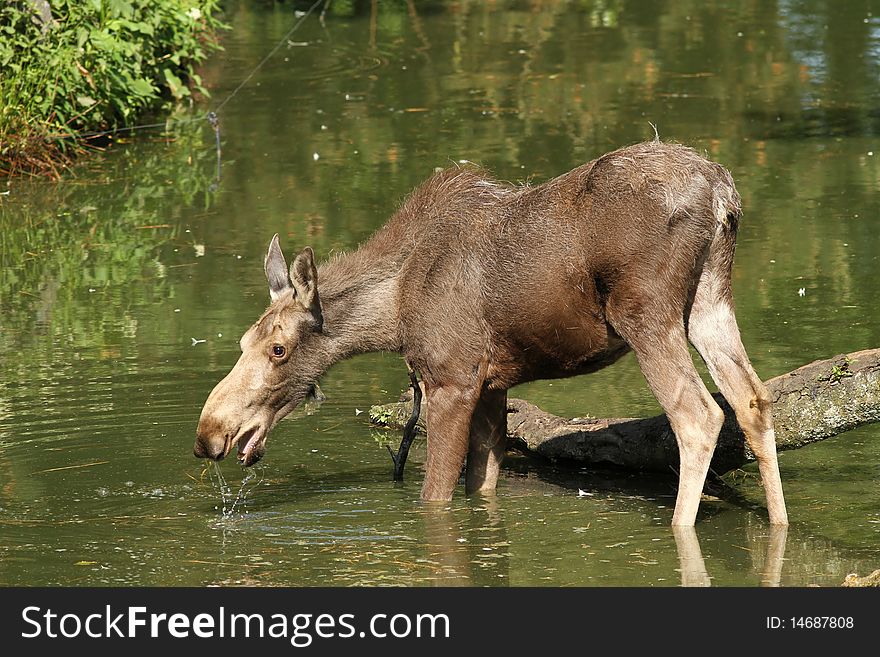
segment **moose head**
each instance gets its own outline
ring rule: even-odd
[[[237,444],[239,463],[249,467],[263,457],[268,433],[277,423],[314,392],[317,379],[324,370],[322,352],[323,315],[318,290],[318,275],[312,249],[307,247],[298,254],[288,268],[276,234],[270,242],[264,265],[272,304],[240,339],[241,355],[233,368],[211,392],[201,412],[193,451],[196,458],[224,459]]]

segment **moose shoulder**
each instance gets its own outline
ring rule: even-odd
[[[358,353],[380,350],[399,351],[424,380],[427,405],[428,453],[422,498],[449,500],[465,460],[467,492],[494,490],[504,452],[507,389],[520,382],[592,372],[612,363],[632,348],[648,383],[670,420],[680,448],[680,478],[673,525],[692,525],[723,415],[693,366],[686,343],[694,344],[736,416],[759,463],[771,524],[787,524],[767,391],[750,364],[735,321],[730,280],[741,203],[728,171],[686,147],[654,141],[616,150],[537,187],[499,184],[477,168],[455,168],[439,172],[414,191],[388,223],[356,251],[316,266],[312,250],[304,248],[288,267],[275,235],[264,262],[272,304],[240,340],[242,353],[233,370],[213,389],[201,413],[194,452],[199,457],[222,459],[237,445],[239,460],[248,466],[262,457],[268,431],[304,399],[318,378],[334,363]]]

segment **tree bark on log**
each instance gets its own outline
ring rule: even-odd
[[[796,449],[838,434],[858,426],[880,420],[880,349],[869,349],[810,363],[766,382],[772,401],[778,451]],[[665,414],[649,418],[562,418],[546,412],[526,401],[510,398],[508,404],[508,447],[554,460],[574,461],[581,464],[619,467],[632,470],[665,472],[678,471],[678,446]],[[715,397],[726,414],[711,466],[713,473],[721,475],[755,460],[745,441],[732,410],[717,392]],[[389,427],[402,427],[411,414],[411,401],[400,402],[374,407],[369,411],[372,423]],[[423,403],[419,426],[423,432],[426,408]]]
[[[842,585],[844,587],[880,587],[880,569],[874,571],[870,574],[860,578],[855,572],[847,575]]]

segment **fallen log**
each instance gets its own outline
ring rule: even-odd
[[[848,574],[842,584],[843,587],[880,587],[880,568],[863,577],[860,577],[855,573]]]
[[[869,349],[810,363],[766,382],[772,399],[778,451],[796,449],[841,433],[858,426],[880,420],[880,349]],[[526,401],[512,398],[508,402],[508,447],[554,460],[576,461],[581,464],[618,467],[643,471],[671,472],[678,469],[678,447],[665,415],[646,418],[562,418],[546,412]],[[745,441],[732,410],[717,392],[715,396],[725,413],[725,419],[711,466],[713,472],[721,475],[755,460]],[[401,428],[412,415],[411,401],[402,401],[370,408],[370,419],[376,425]],[[423,404],[419,426],[422,433],[427,410]]]

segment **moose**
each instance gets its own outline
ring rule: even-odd
[[[409,195],[389,221],[356,250],[317,265],[311,247],[304,248],[288,267],[275,234],[264,261],[272,303],[240,340],[241,357],[209,395],[199,418],[194,455],[221,460],[237,445],[239,463],[248,467],[263,457],[268,431],[307,397],[322,374],[337,361],[368,351],[396,351],[422,379],[427,406],[427,456],[421,499],[450,500],[464,465],[466,493],[494,491],[505,449],[507,390],[518,383],[590,373],[610,365],[631,349],[674,431],[680,454],[679,483],[672,525],[693,527],[709,466],[724,416],[694,367],[687,343],[694,345],[731,408],[759,465],[771,525],[787,525],[768,391],[752,367],[740,338],[731,291],[731,273],[742,204],[729,171],[686,146],[655,140],[615,150],[540,185],[501,183],[476,166],[458,166],[437,172]]]

